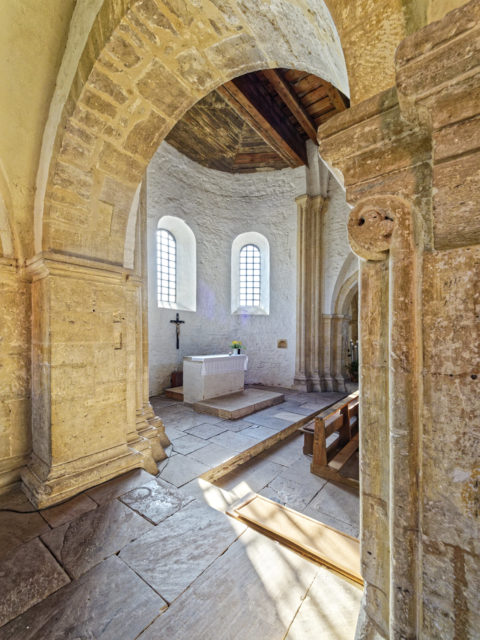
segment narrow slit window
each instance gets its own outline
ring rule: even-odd
[[[157,299],[159,305],[166,303],[176,303],[176,270],[177,266],[176,253],[176,242],[175,238],[170,232],[165,229],[157,229]]]
[[[260,306],[261,279],[261,256],[259,248],[253,244],[246,244],[240,251],[240,305],[246,307],[256,307]]]

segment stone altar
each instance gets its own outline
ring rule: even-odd
[[[184,401],[189,404],[241,391],[244,389],[244,373],[247,368],[248,360],[247,355],[239,355],[220,354],[214,355],[184,356],[184,375],[183,379]]]

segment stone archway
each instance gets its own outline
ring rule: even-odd
[[[205,0],[200,7],[185,0],[136,0],[122,10],[114,1],[104,3],[92,27],[58,126],[42,202],[36,201],[36,246],[42,250],[27,264],[32,283],[33,308],[42,310],[33,326],[33,458],[22,477],[30,498],[40,506],[51,504],[136,466],[156,470],[155,461],[164,457],[162,445],[169,444],[161,424],[155,419],[148,401],[148,378],[146,358],[144,209],[138,189],[147,165],[164,136],[191,105],[217,86],[238,75],[263,68],[281,66],[303,69],[321,76],[348,93],[346,69],[336,29],[324,3],[280,0],[271,8],[252,0],[215,4]]]

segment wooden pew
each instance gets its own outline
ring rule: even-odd
[[[343,476],[340,472],[344,465],[358,449],[359,443],[359,396],[357,391],[337,403],[316,417],[314,425],[311,472],[323,478],[355,488],[360,487],[357,479]]]

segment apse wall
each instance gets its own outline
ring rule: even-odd
[[[333,314],[336,298],[336,289],[342,285],[344,281],[358,269],[358,260],[351,251],[348,241],[347,225],[349,214],[351,209],[345,199],[345,192],[335,179],[330,174],[328,185],[328,205],[324,214],[323,223],[323,297],[322,310],[324,314]]]
[[[232,339],[240,339],[246,346],[249,362],[246,382],[290,387],[293,383],[295,364],[296,293],[296,197],[305,193],[305,168],[247,174],[229,174],[205,168],[183,156],[166,143],[162,143],[149,166],[147,176],[149,288],[149,349],[150,393],[154,395],[170,385],[170,373],[181,364],[184,355],[227,353]],[[156,289],[156,230],[158,221],[164,215],[177,216],[187,223],[195,235],[197,256],[197,312],[180,311],[180,318],[186,321],[181,328],[180,350],[175,348],[175,326],[169,323],[177,311],[157,308]],[[231,245],[236,236],[247,231],[257,231],[267,238],[270,246],[270,312],[268,316],[231,315]],[[287,339],[287,349],[276,348],[279,339]]]

